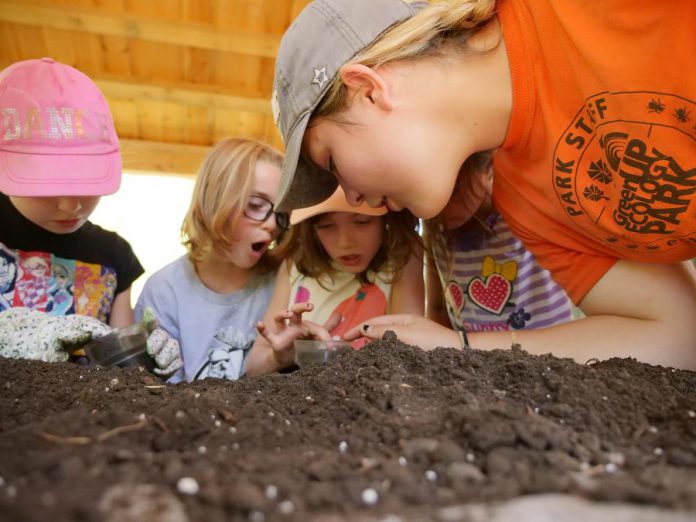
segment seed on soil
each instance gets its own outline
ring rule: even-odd
[[[475,455],[472,453],[467,453],[466,458],[467,461],[470,462],[474,462],[475,458]]]
[[[660,447],[656,447],[653,452],[654,452],[655,455],[659,456],[663,454],[664,452],[664,450]]]
[[[437,473],[433,470],[428,470],[425,472],[425,476],[428,481],[435,482],[437,479]]]
[[[398,460],[399,464],[402,466],[406,466],[407,464],[407,460],[405,457],[401,456],[400,456]]]
[[[339,444],[338,448],[340,453],[346,453],[348,449],[348,445],[346,441],[341,441]]]
[[[175,414],[176,418],[182,419],[181,418],[185,417],[186,413],[181,410],[178,410]]]
[[[234,450],[239,450],[240,446],[238,443],[233,443],[232,448]]]
[[[361,498],[364,504],[369,505],[369,506],[374,505],[378,502],[379,498],[377,491],[371,488],[366,488],[368,489],[363,490],[361,494]]]
[[[193,495],[197,494],[200,488],[199,484],[194,478],[190,477],[181,477],[177,482],[177,488],[180,493],[188,495]]]
[[[613,474],[614,473],[618,470],[618,466],[615,464],[611,462],[605,465],[605,472],[609,474]]]
[[[205,454],[207,451],[207,450],[206,446],[199,446],[198,448],[198,452],[201,454]]]
[[[235,434],[237,432],[237,428],[235,426],[231,426],[230,428],[229,426],[229,432],[233,434]]]
[[[220,420],[215,420],[214,424],[216,428],[217,427],[220,427],[222,423],[221,422]]]
[[[688,411],[688,416],[691,418],[695,418],[696,416],[696,412],[695,412],[691,410]]]
[[[658,428],[654,426],[650,426],[648,429],[649,432],[654,434],[658,432]]]
[[[305,399],[306,401],[311,403],[312,402],[315,400],[310,396],[306,396]]]

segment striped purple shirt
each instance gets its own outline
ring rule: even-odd
[[[531,253],[525,249],[521,241],[513,236],[508,226],[498,214],[493,214],[487,221],[493,233],[463,231],[456,239],[453,244],[451,273],[447,274],[447,266],[443,259],[436,260],[451,323],[455,328],[469,332],[542,328],[573,320],[574,307],[563,289],[555,283],[548,271],[540,267]]]

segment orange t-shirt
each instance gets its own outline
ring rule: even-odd
[[[509,226],[577,303],[620,258],[668,264],[696,257],[696,0],[669,1],[639,0],[500,0],[499,15],[510,63],[513,86],[513,110],[506,140],[494,157],[494,201]]]

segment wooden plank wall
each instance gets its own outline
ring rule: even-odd
[[[0,0],[0,68],[24,59],[48,56],[77,68],[93,78],[103,91],[112,109],[118,133],[123,141],[125,168],[189,173],[210,146],[222,137],[234,135],[260,139],[282,148],[282,143],[273,123],[270,106],[275,52],[283,32],[309,0]]]

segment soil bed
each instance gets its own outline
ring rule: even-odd
[[[541,493],[567,493],[607,505],[615,502],[696,518],[696,373],[646,365],[627,359],[584,365],[548,356],[536,357],[519,350],[484,352],[443,349],[427,352],[393,341],[383,340],[340,356],[333,364],[233,382],[210,379],[189,384],[163,386],[157,377],[138,369],[99,370],[75,365],[0,359],[0,520],[25,521],[265,521],[415,521],[474,520],[451,510],[457,506],[491,503]]]

